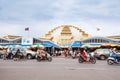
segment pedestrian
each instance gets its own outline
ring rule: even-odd
[[[12,52],[12,48],[8,48],[7,50],[8,54],[8,59],[12,59],[13,57]]]
[[[7,54],[8,54],[6,49],[4,49],[3,52],[4,52],[3,57],[4,61],[5,60],[7,59]]]
[[[56,49],[55,54],[55,56],[58,56],[58,51]]]
[[[69,52],[68,50],[64,50],[65,57],[67,57]]]
[[[14,58],[20,60],[22,56],[22,52],[21,54],[20,49],[17,49],[16,54],[15,52]]]

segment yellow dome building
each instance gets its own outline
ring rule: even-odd
[[[63,48],[69,48],[73,41],[76,40],[80,40],[90,37],[90,35],[89,35],[84,31],[81,29],[80,29],[77,27],[70,25],[62,25],[60,26],[59,26],[51,30],[46,34],[45,34],[43,38],[46,39],[48,39],[52,41],[58,45]]]

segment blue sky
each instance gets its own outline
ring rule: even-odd
[[[88,33],[89,34],[93,36],[99,35],[102,36],[116,35],[120,35],[120,4],[119,6],[120,0],[63,0],[65,1],[61,0],[0,0],[0,36],[7,35],[5,34],[17,35],[26,36],[27,34],[27,33],[24,29],[25,27],[29,27],[30,29],[30,31],[29,32],[31,37],[41,37],[50,30],[58,26],[63,25],[71,25],[76,26],[82,29]],[[99,32],[95,29],[100,27],[100,31]]]

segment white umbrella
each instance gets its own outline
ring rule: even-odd
[[[30,47],[42,48],[44,48],[44,46],[40,44],[35,44],[37,45],[33,45]]]

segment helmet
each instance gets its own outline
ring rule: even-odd
[[[116,49],[117,48],[113,48],[114,52]]]

